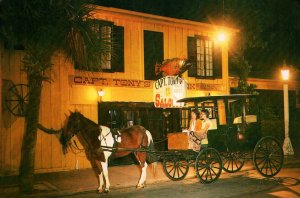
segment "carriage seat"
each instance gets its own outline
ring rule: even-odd
[[[246,115],[245,119],[246,123],[253,123],[257,122],[257,116],[255,115]],[[242,122],[242,116],[241,116],[234,118],[233,124],[241,124]]]
[[[211,123],[211,125],[208,130],[216,130],[217,128],[217,119],[210,119]]]

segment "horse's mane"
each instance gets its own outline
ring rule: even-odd
[[[81,113],[77,111],[75,111],[70,114],[68,122],[70,122],[70,119],[72,119],[71,123],[73,121],[74,121],[73,119],[78,119],[82,121],[82,123],[81,124],[84,129],[82,134],[85,134],[89,136],[96,136],[92,138],[97,138],[99,134],[94,132],[102,132],[99,129],[99,125],[93,121],[87,118]],[[74,118],[73,117],[74,115]]]
[[[81,113],[77,111],[73,112],[72,112],[70,116],[73,114],[78,114],[81,118],[85,119],[85,120],[87,124],[96,125],[94,126],[98,127],[98,124],[86,117]]]
[[[101,132],[99,125],[93,121],[88,118],[87,118],[81,113],[77,111],[74,111],[70,116],[70,117],[74,114],[75,117],[76,115],[78,120],[79,118],[82,122],[81,124],[83,128],[82,127],[81,134],[86,137],[87,137],[92,140],[97,140],[99,135]]]

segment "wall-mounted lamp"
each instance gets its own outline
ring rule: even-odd
[[[105,92],[101,89],[99,90],[98,91],[98,102],[102,102],[102,97],[104,96]]]
[[[103,97],[105,93],[101,88],[98,92],[98,96],[100,97]]]

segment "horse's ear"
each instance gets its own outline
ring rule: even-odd
[[[70,109],[69,112],[71,115],[73,113]]]

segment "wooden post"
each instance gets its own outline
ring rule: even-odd
[[[4,46],[2,41],[0,39],[0,100],[1,98],[0,107],[0,131],[2,131],[2,88],[3,84],[2,79],[2,70],[3,64],[4,50]]]

